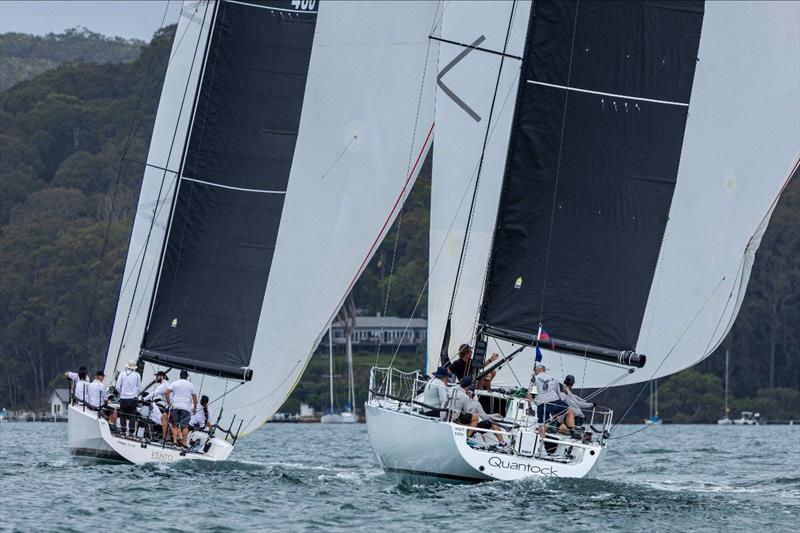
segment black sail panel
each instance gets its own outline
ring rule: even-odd
[[[702,22],[702,2],[561,2],[539,1],[534,4],[521,83],[484,302],[482,323],[490,330],[510,338],[531,338],[540,322],[552,337],[623,350],[635,349],[665,230],[678,170]]]
[[[175,203],[148,328],[143,343],[143,358],[155,362],[192,368],[199,371],[226,376],[241,376],[250,361],[276,242],[297,137],[316,20],[316,12],[295,12],[290,1],[253,2],[219,2],[215,19]]]

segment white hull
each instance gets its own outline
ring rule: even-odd
[[[733,421],[731,419],[726,417],[726,418],[719,419],[717,423],[719,425],[733,425]]]
[[[231,444],[218,438],[213,438],[211,447],[205,453],[195,452],[184,452],[180,449],[123,437],[112,433],[109,424],[105,419],[99,418],[97,412],[88,409],[84,410],[82,406],[70,405],[68,412],[68,436],[70,452],[76,456],[131,462],[135,464],[141,464],[157,462],[175,462],[183,460],[220,461],[226,460],[234,448]]]
[[[393,409],[382,407],[374,403],[366,403],[365,408],[368,432],[371,444],[379,462],[386,471],[402,478],[418,479],[437,478],[458,481],[513,480],[531,477],[554,477],[583,478],[591,473],[602,455],[605,447],[596,443],[586,445],[575,443],[572,454],[576,458],[569,463],[515,454],[473,448],[467,442],[466,427],[456,424],[406,413]]]
[[[353,413],[347,412],[342,413],[334,414],[327,414],[321,417],[320,423],[325,424],[350,424],[358,422],[358,417]]]
[[[98,412],[76,405],[70,405],[68,409],[68,441],[70,453],[75,456],[124,461],[123,457],[118,454],[103,438],[100,431]]]
[[[217,438],[213,438],[211,447],[204,453],[200,452],[184,451],[178,448],[165,446],[155,443],[148,443],[138,440],[126,438],[111,433],[110,426],[106,420],[100,418],[99,423],[100,433],[103,439],[112,449],[126,460],[138,465],[149,463],[169,463],[188,460],[217,462],[227,460],[234,447],[229,443]],[[193,436],[190,432],[190,441]]]

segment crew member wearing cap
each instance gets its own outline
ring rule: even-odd
[[[105,377],[103,370],[97,370],[95,376],[95,380],[87,386],[85,400],[85,404],[91,408],[100,411],[103,415],[109,419],[112,428],[115,427],[116,419],[116,414],[113,408],[106,405],[108,401],[106,388],[103,382]]]
[[[196,391],[194,385],[188,380],[189,374],[184,368],[180,372],[180,378],[167,386],[165,393],[167,401],[170,407],[174,425],[172,429],[174,443],[179,444],[184,447],[188,447],[188,440],[189,424],[191,416],[196,413],[198,401]],[[178,434],[180,430],[180,439]]]
[[[573,393],[572,389],[576,380],[573,375],[567,375],[564,380],[564,386],[561,392],[562,392],[563,401],[569,406],[572,413],[575,418],[577,423],[579,419],[581,420],[580,425],[585,417],[582,409],[594,409],[595,405],[593,403],[587,402],[582,398]]]
[[[138,416],[137,408],[138,404],[137,398],[141,381],[141,376],[136,370],[136,364],[133,360],[129,360],[124,370],[119,375],[116,382],[116,388],[119,393],[119,416],[121,423],[121,429],[124,434],[127,425],[127,433],[132,436],[135,431],[136,420]]]
[[[574,426],[574,418],[572,412],[567,404],[563,400],[559,382],[546,372],[545,366],[540,362],[536,362],[534,366],[534,374],[531,379],[528,396],[529,401],[534,400],[531,392],[535,386],[538,393],[535,399],[537,410],[538,423],[542,423],[558,417],[564,413],[566,426],[559,427],[560,432],[566,432]],[[544,433],[544,424],[540,428],[540,432]]]
[[[426,384],[423,395],[423,403],[431,408],[422,413],[427,416],[440,417],[448,402],[447,379],[449,373],[447,369],[443,367],[439,367],[434,373],[432,379]]]
[[[471,346],[468,344],[462,344],[459,348],[458,357],[460,358],[450,365],[450,371],[455,375],[458,380],[464,378],[467,373],[472,356],[473,351]]]
[[[460,380],[459,387],[455,389],[451,406],[451,410],[458,415],[456,420],[460,424],[469,426],[471,428],[476,428],[480,420],[477,414],[470,413],[468,407],[472,402],[472,398],[467,394],[467,390],[474,390],[474,379],[470,376],[466,376]],[[474,432],[471,430],[467,430],[467,438],[471,437]]]
[[[162,429],[163,440],[167,440],[169,425],[169,412],[163,412],[155,402],[159,400],[166,402],[166,398],[165,394],[169,384],[167,372],[159,371],[155,375],[155,381],[157,385],[150,393],[143,393],[143,401],[151,401],[149,419],[153,424],[160,425]]]

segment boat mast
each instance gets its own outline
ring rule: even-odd
[[[350,403],[350,411],[355,413],[354,387],[353,368],[352,345],[352,327],[347,338],[347,349],[348,371],[348,399]]]
[[[333,415],[334,407],[334,400],[333,367],[333,357],[332,334],[332,325],[330,325],[328,333],[329,355],[329,368],[330,390],[330,411]]]
[[[728,384],[729,362],[729,349],[726,348],[725,355],[725,376],[724,399],[724,414],[725,418],[729,418],[728,397]]]

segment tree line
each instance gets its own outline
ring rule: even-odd
[[[92,367],[101,365],[107,348],[141,179],[159,96],[175,30],[174,26],[158,31],[151,42],[138,48],[138,55],[129,62],[79,63],[52,56],[59,65],[0,93],[0,407],[35,407],[42,403],[65,370],[83,364]],[[683,393],[671,394],[670,388],[698,390],[720,399],[726,347],[731,353],[730,388],[733,399],[767,403],[776,401],[798,410],[793,394],[800,390],[800,221],[800,187],[794,178],[779,203],[757,255],[749,288],[734,328],[718,351],[693,369],[661,381],[662,415],[695,422],[704,417],[678,401]],[[428,267],[428,220],[431,178],[428,160],[401,213],[352,293],[359,308],[369,313],[424,317],[427,306],[424,288]],[[306,384],[320,381],[314,358],[291,401],[322,394]],[[614,391],[612,402],[623,411],[637,396],[639,385]],[[629,416],[638,418],[647,412],[645,394],[639,396]],[[697,396],[714,419],[722,414],[720,406]],[[403,357],[402,365],[421,366],[422,357]]]

